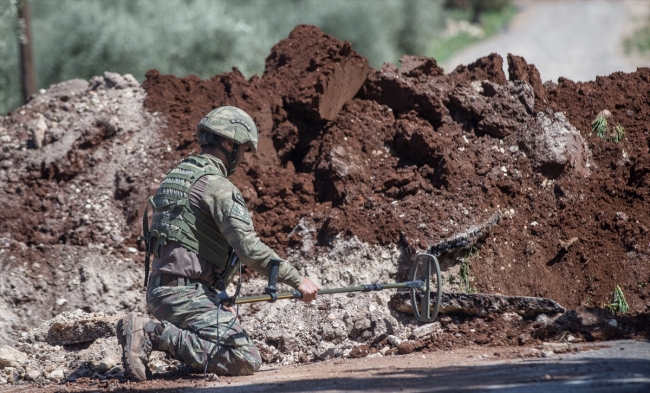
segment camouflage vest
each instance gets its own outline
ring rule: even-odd
[[[224,176],[213,163],[207,159],[200,156],[190,156],[184,160],[177,166],[168,172],[155,195],[149,198],[149,202],[154,212],[150,231],[147,227],[147,212],[143,218],[144,239],[147,244],[147,256],[152,255],[158,257],[162,246],[170,239],[177,242],[187,249],[194,252],[216,266],[215,273],[219,273],[224,271],[232,249],[227,241],[218,228],[212,216],[204,213],[198,208],[190,204],[189,198],[192,187],[202,177],[206,175]]]

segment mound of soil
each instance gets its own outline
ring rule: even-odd
[[[401,71],[391,64],[371,71],[354,98],[347,101],[336,117],[318,116],[312,95],[349,97],[353,83],[339,89],[330,83],[326,92],[315,82],[332,75],[332,69],[360,75],[366,67],[346,45],[307,26],[300,26],[268,56],[264,76],[246,81],[235,71],[202,81],[194,77],[178,78],[151,71],[143,85],[148,94],[145,104],[149,110],[165,114],[169,124],[164,134],[169,145],[176,146],[175,159],[198,149],[193,140],[194,125],[205,112],[220,105],[237,105],[251,112],[263,130],[259,155],[251,156],[234,178],[255,215],[256,226],[268,244],[285,247],[295,240],[288,236],[302,218],[314,222],[322,246],[335,236],[355,236],[368,243],[403,244],[421,251],[485,222],[496,212],[504,213],[501,221],[479,245],[478,258],[470,260],[475,289],[517,295],[549,297],[568,307],[608,304],[616,284],[622,287],[633,310],[646,310],[650,272],[648,261],[649,242],[645,177],[648,170],[648,111],[646,107],[649,71],[645,68],[630,74],[618,73],[586,83],[575,83],[562,78],[557,86],[542,85],[537,69],[518,56],[508,56],[510,82],[502,71],[503,59],[495,53],[445,75],[433,59],[405,56]],[[611,124],[620,123],[627,132],[627,138],[618,144],[604,141],[591,132],[590,122],[605,108],[612,112]]]

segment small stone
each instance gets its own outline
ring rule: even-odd
[[[108,356],[96,362],[94,362],[94,369],[99,373],[103,374],[115,367],[120,360],[112,356]]]
[[[10,367],[19,368],[28,361],[28,356],[24,353],[10,346],[5,345],[5,346],[0,347],[0,366],[5,367]]]
[[[543,345],[544,349],[552,351],[555,353],[563,353],[569,351],[570,348],[568,343],[554,343],[544,342]]]
[[[402,341],[397,337],[393,335],[388,335],[387,338],[388,343],[392,346],[394,346],[396,347],[400,345]]]
[[[56,304],[59,306],[61,306],[67,303],[68,301],[68,300],[64,298],[60,298],[56,300]]]
[[[64,371],[61,369],[57,369],[48,374],[47,378],[50,380],[55,381],[59,381],[64,379],[65,378]]]
[[[370,329],[372,325],[371,324],[371,320],[367,318],[362,318],[356,321],[355,320],[354,328],[358,331],[360,332],[367,329]]]
[[[547,325],[548,325],[550,321],[549,317],[545,314],[539,314],[535,320],[535,321],[540,323],[546,326]]]
[[[368,310],[369,308],[369,312],[373,312],[377,309],[376,308],[373,304],[370,304]]]
[[[4,385],[7,384],[8,381],[6,381],[8,380],[2,377],[0,377],[0,385]]]
[[[376,352],[378,353],[371,354],[366,357],[368,358],[376,358],[383,357],[383,356],[380,352]]]
[[[419,327],[413,330],[413,336],[417,339],[423,339],[429,336],[436,331],[441,328],[441,324],[438,322],[432,322],[434,323],[427,324]]]
[[[41,375],[41,371],[39,369],[30,367],[26,367],[25,370],[25,379],[30,381],[34,381],[38,379]]]
[[[551,350],[542,350],[541,353],[542,357],[547,358],[549,358],[553,356],[554,354],[555,353]]]
[[[390,350],[390,346],[386,346],[379,351],[383,356],[384,354],[384,357],[389,350]]]
[[[618,324],[616,319],[611,319],[608,321],[608,325],[612,326],[613,327],[617,327]]]
[[[572,342],[576,340],[575,336],[568,334],[570,335],[567,335],[566,339],[568,342]]]
[[[136,248],[132,247],[128,247],[127,250],[130,253],[136,253],[139,251]]]

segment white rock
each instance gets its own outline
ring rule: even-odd
[[[429,336],[433,333],[437,331],[437,329],[441,328],[441,326],[439,322],[432,322],[434,323],[427,324],[419,327],[413,330],[413,335],[414,335],[416,339],[423,339]]]
[[[61,306],[67,303],[68,301],[68,300],[64,298],[60,298],[56,300],[56,304],[59,306]]]
[[[539,314],[536,318],[535,321],[541,323],[545,325],[548,325],[550,321],[549,317],[547,315],[543,314]]]
[[[378,358],[383,357],[382,353],[378,352],[367,356],[366,358]]]
[[[542,357],[547,358],[549,358],[553,356],[554,354],[554,352],[550,350],[542,350],[541,353]]]
[[[132,247],[128,247],[127,250],[130,253],[137,253],[138,250],[136,248]]]
[[[8,381],[6,381],[8,380],[2,377],[0,377],[0,385],[4,385],[7,384]]]
[[[41,375],[41,371],[37,368],[30,367],[26,367],[25,370],[25,379],[30,381],[34,381],[38,379]]]
[[[65,376],[63,370],[61,369],[57,369],[53,371],[46,377],[50,380],[54,381],[58,381],[63,380]]]
[[[613,327],[617,327],[618,324],[616,319],[610,319],[608,322],[609,325]]]
[[[395,347],[401,344],[402,340],[401,340],[397,337],[393,335],[388,335],[387,338],[387,340],[391,346],[395,346]]]
[[[5,345],[5,346],[0,347],[0,366],[5,367],[12,367],[17,368],[25,364],[28,360],[28,356],[24,353],[10,346]]]

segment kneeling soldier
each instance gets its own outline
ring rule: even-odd
[[[152,350],[164,351],[198,371],[218,374],[243,375],[251,374],[261,367],[260,354],[249,336],[239,323],[233,309],[223,305],[218,296],[217,288],[223,292],[234,276],[237,259],[262,275],[268,276],[272,259],[280,259],[277,254],[260,240],[254,229],[252,219],[240,191],[227,179],[244,157],[244,152],[255,152],[257,148],[258,130],[252,118],[241,109],[226,106],[215,109],[200,121],[197,127],[198,144],[202,147],[200,154],[188,157],[166,174],[157,192],[149,201],[154,211],[150,231],[145,213],[144,222],[147,253],[145,280],[148,273],[148,257],[154,255],[146,298],[148,309],[159,322],[142,317],[126,316],[118,323],[118,339],[123,349],[123,361],[126,374],[136,380],[145,380],[150,373],[147,363]],[[284,260],[280,265],[278,280],[301,291],[303,301],[310,302],[316,298],[318,288],[308,277],[304,277]]]

